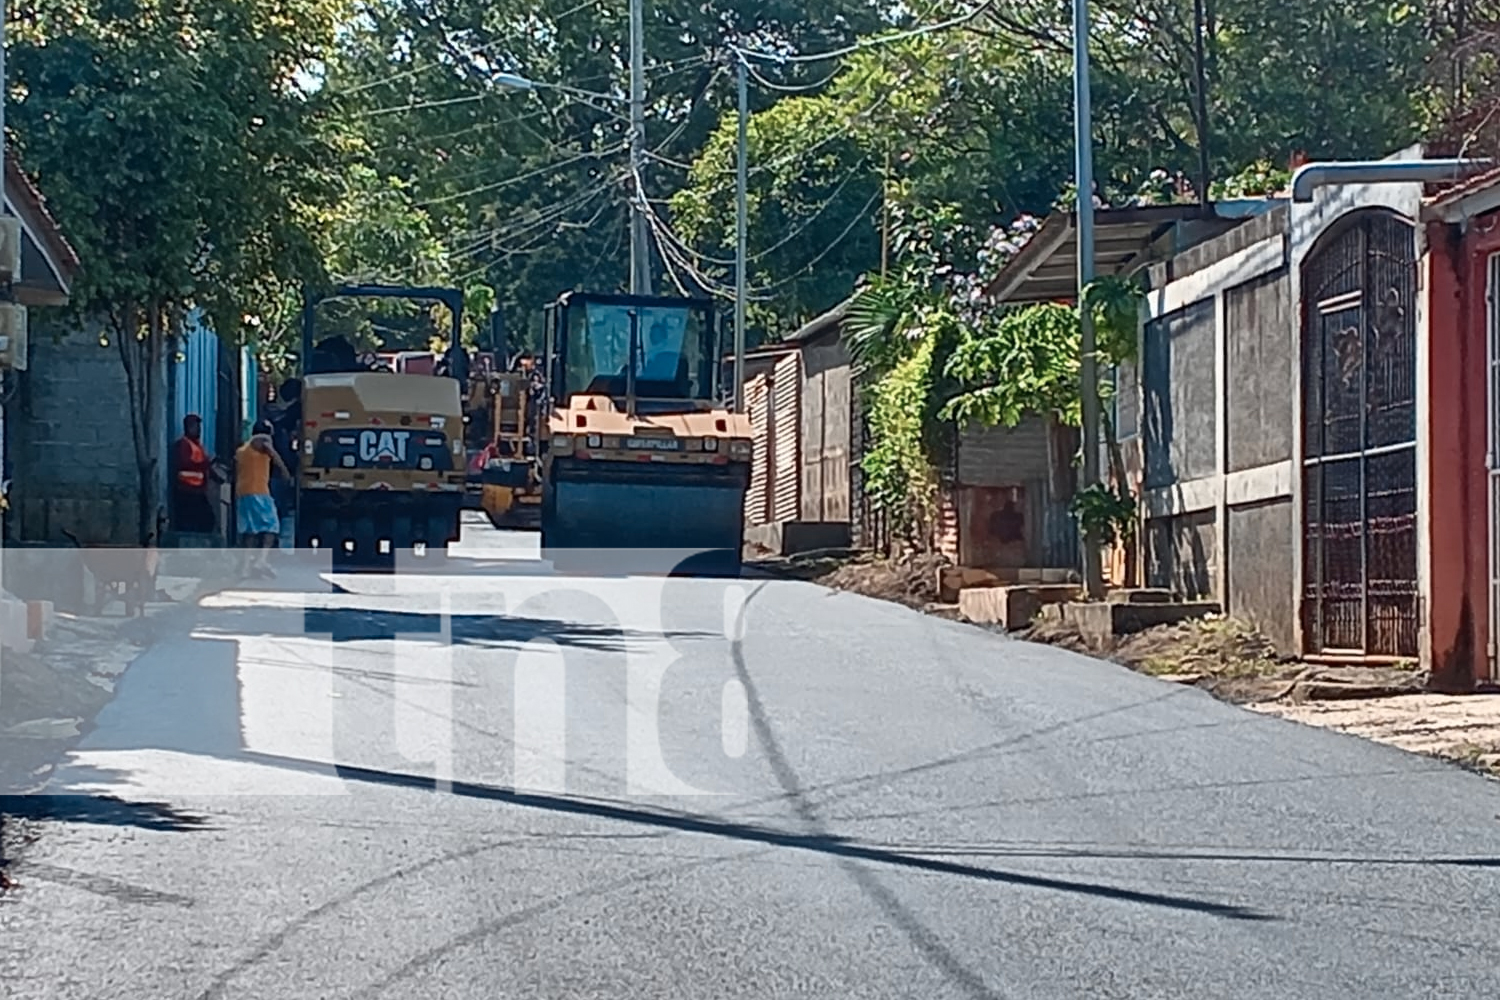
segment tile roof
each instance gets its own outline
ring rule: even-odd
[[[46,200],[30,177],[21,169],[13,157],[5,157],[5,196],[16,209],[28,215],[37,237],[44,245],[41,249],[49,255],[70,281],[82,266],[77,253],[66,238],[57,222],[46,206]]]

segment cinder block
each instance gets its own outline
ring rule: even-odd
[[[30,652],[34,644],[28,633],[28,615],[26,603],[9,599],[0,599],[0,642],[5,648],[20,652]]]
[[[28,637],[35,642],[44,642],[50,633],[56,616],[54,604],[50,601],[27,601],[26,605],[28,616]]]
[[[960,594],[967,589],[975,587],[992,587],[1007,582],[1002,575],[993,571],[966,567],[950,567],[940,568],[937,572],[937,587],[939,595],[939,603],[953,604],[959,602]]]
[[[1009,632],[1027,628],[1045,610],[1064,607],[1078,598],[1078,587],[1070,585],[1043,585],[1037,586],[1017,585],[994,587],[976,587],[965,590],[960,594],[959,605],[961,614],[970,621],[981,624],[997,624]],[[1056,617],[1060,612],[1048,616]]]
[[[1071,605],[1068,616],[1087,643],[1098,649],[1108,649],[1117,637],[1133,634],[1161,625],[1170,625],[1220,612],[1220,605],[1211,602],[1133,603],[1100,602]]]

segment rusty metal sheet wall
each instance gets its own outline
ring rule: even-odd
[[[803,382],[801,402],[801,472],[800,519],[809,522],[822,522],[822,506],[825,487],[823,480],[823,462],[825,427],[824,394],[825,372],[809,373]]]
[[[746,499],[746,519],[748,525],[757,526],[768,523],[770,514],[769,501],[770,458],[769,381],[765,374],[759,374],[748,381],[745,395],[748,412],[751,418],[753,438],[753,450],[751,480]]]
[[[851,516],[851,373],[848,365],[827,369],[823,374],[823,406],[824,420],[822,485],[823,489],[822,521],[830,522],[848,522]]]
[[[1049,456],[1050,440],[1045,419],[1039,416],[1027,416],[1015,428],[970,426],[960,432],[957,468],[958,482],[966,486],[1004,486],[1049,478]]]
[[[797,520],[800,513],[800,389],[801,375],[800,356],[793,354],[779,361],[773,372],[771,391],[771,521],[778,522]]]

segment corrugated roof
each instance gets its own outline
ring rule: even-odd
[[[843,320],[854,297],[851,295],[836,306],[805,324],[795,332],[784,339],[783,343],[800,343],[813,340],[835,329]]]
[[[1103,275],[1126,273],[1146,263],[1232,229],[1247,218],[1269,208],[1275,202],[1261,198],[1234,202],[1099,209],[1094,214],[1094,274]],[[989,297],[999,302],[1023,303],[1071,300],[1076,296],[1078,264],[1076,212],[1056,212],[1049,216],[1038,231],[985,289]],[[1179,233],[1164,246],[1157,245],[1176,229]]]

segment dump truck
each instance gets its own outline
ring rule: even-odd
[[[301,428],[297,468],[296,543],[299,548],[331,551],[335,568],[389,568],[400,553],[434,559],[446,557],[448,545],[459,540],[465,484],[464,416],[460,388],[467,379],[467,358],[461,346],[462,293],[456,289],[350,285],[325,294],[308,292],[304,300],[302,339]],[[400,299],[445,305],[451,319],[449,353],[425,373],[396,370],[373,355],[358,356],[344,338],[316,339],[317,306],[332,298]]]
[[[721,335],[713,303],[709,300],[571,292],[546,307],[544,368],[548,405],[541,451],[541,540],[543,557],[561,568],[610,559],[608,550],[665,553],[675,571],[703,575],[738,575],[742,562],[745,498],[749,486],[753,441],[749,418],[722,405]]]

